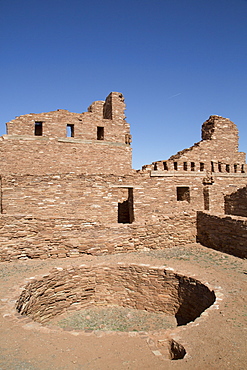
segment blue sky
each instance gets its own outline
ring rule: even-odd
[[[241,0],[89,0],[0,0],[0,135],[5,134],[5,123],[22,114],[45,112],[61,108],[76,112],[84,112],[94,100],[103,100],[112,91],[118,91],[124,94],[127,106],[126,114],[133,137],[133,167],[137,169],[156,160],[165,159],[200,140],[201,125],[210,115],[215,114],[229,118],[237,124],[240,134],[240,150],[247,152],[247,0]]]

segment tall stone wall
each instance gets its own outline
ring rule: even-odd
[[[103,101],[94,102],[85,113],[79,114],[60,109],[54,112],[35,114],[30,114],[18,117],[14,120],[7,123],[7,134],[0,138],[0,174],[37,174],[66,173],[70,172],[83,173],[118,174],[122,175],[131,171],[132,158],[130,144],[131,140],[129,124],[125,120],[125,104],[122,94],[113,92],[109,95],[105,102]],[[106,103],[112,114],[105,115],[104,108]]]
[[[208,247],[243,258],[247,258],[247,218],[234,216],[216,215],[209,214],[204,212],[198,212],[197,217],[197,240],[202,244]]]
[[[245,185],[247,177],[228,176],[215,178],[213,184],[203,185],[203,177],[199,175],[191,176],[159,176],[158,171],[153,173],[141,173],[123,176],[107,175],[64,174],[44,175],[17,175],[1,176],[1,197],[0,202],[2,214],[13,215],[19,214],[24,215],[59,217],[74,217],[85,218],[90,222],[97,222],[107,225],[114,223],[145,223],[151,220],[158,223],[164,216],[173,212],[180,213],[194,213],[199,210],[208,210],[214,213],[224,213],[225,197]]]
[[[85,113],[72,113],[66,110],[59,110],[47,113],[23,115],[7,123],[7,134],[0,138],[0,175],[1,254],[3,259],[62,257],[84,253],[110,253],[148,248],[157,248],[195,241],[195,228],[194,219],[197,211],[206,211],[223,214],[225,210],[235,214],[246,215],[246,206],[240,206],[239,195],[246,196],[239,189],[246,188],[247,177],[244,153],[238,152],[238,131],[236,125],[228,119],[218,116],[212,116],[202,125],[202,140],[190,148],[179,152],[165,161],[159,161],[143,167],[142,171],[131,170],[131,138],[129,125],[125,120],[125,105],[123,95],[114,91],[103,101],[94,101]]]

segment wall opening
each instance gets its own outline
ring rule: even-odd
[[[200,171],[204,171],[204,163],[201,162],[200,165]]]
[[[157,163],[154,163],[154,169],[155,171],[159,168],[157,168]]]
[[[35,122],[35,126],[34,131],[35,136],[42,136],[43,134],[43,122],[37,122],[39,121]]]
[[[164,170],[168,171],[168,167],[167,162],[163,162]]]
[[[74,124],[67,124],[67,132],[66,130],[67,134],[67,137],[74,137]]]
[[[132,223],[134,220],[134,216],[133,197],[133,188],[123,188],[122,190],[121,188],[118,204],[118,223]]]
[[[184,171],[187,171],[187,162],[183,162],[183,167]]]
[[[186,202],[190,203],[190,191],[189,187],[177,187],[177,201],[188,201]]]
[[[209,189],[208,187],[204,187],[203,192],[204,206],[204,210],[209,210]]]
[[[174,170],[177,171],[178,170],[178,166],[177,162],[174,162]]]
[[[97,130],[97,140],[104,140],[104,127],[99,127],[98,125]]]
[[[241,167],[241,173],[245,173],[244,164],[242,164]]]
[[[195,171],[195,162],[191,162],[191,171]]]
[[[237,164],[234,164],[234,173],[238,173],[237,172],[238,167]]]
[[[228,164],[226,164],[226,172],[228,172],[229,174],[230,170],[230,165]]]
[[[218,171],[221,172],[222,172],[222,168],[221,163],[218,163]]]
[[[211,172],[214,172],[214,163],[215,162],[211,161]]]

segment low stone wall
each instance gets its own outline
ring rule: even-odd
[[[225,213],[238,216],[247,217],[247,186],[244,187],[229,195],[225,195]]]
[[[26,315],[39,322],[44,322],[63,312],[71,306],[80,304],[80,308],[96,305],[115,305],[156,312],[163,312],[176,317],[185,324],[199,316],[207,308],[214,303],[216,294],[198,280],[177,274],[163,267],[157,267],[146,265],[125,264],[120,263],[116,265],[101,266],[103,265],[89,266],[84,265],[67,269],[57,268],[41,278],[37,279],[33,278],[24,289],[17,303],[16,307],[19,313]]]
[[[203,245],[223,252],[228,253],[241,258],[247,258],[247,218],[243,217],[220,215],[212,215],[205,212],[197,212],[197,240]]]
[[[74,218],[73,219],[61,218],[37,218],[25,216],[11,216],[1,215],[0,220],[0,261],[9,261],[22,258],[53,258],[76,257],[82,254],[90,254],[94,255],[115,253],[142,250],[146,248],[155,249],[160,249],[195,242],[196,236],[196,217],[192,215],[177,214],[166,216],[158,223],[140,224],[135,223],[131,224],[113,224],[106,226],[100,224],[87,222],[86,220]]]

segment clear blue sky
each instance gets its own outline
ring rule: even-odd
[[[118,91],[124,94],[127,106],[126,113],[133,137],[133,168],[138,168],[153,161],[165,159],[200,140],[201,125],[210,115],[215,114],[229,118],[237,124],[240,134],[240,150],[247,152],[247,0],[99,0],[0,0],[0,135],[5,134],[5,123],[17,116],[24,114],[44,112],[61,108],[76,112],[84,112],[94,100],[103,100],[112,91]]]

